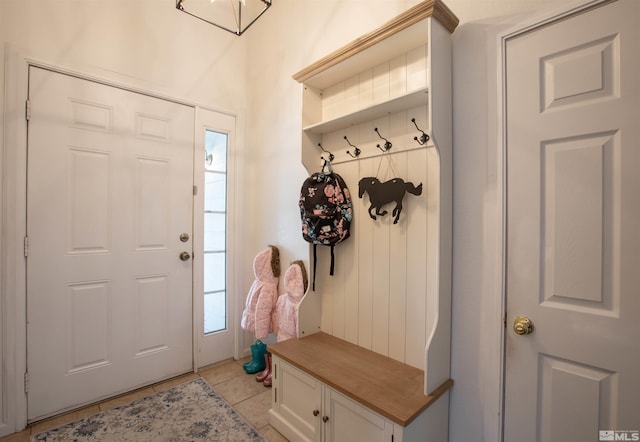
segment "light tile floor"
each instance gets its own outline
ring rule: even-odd
[[[240,413],[257,428],[260,433],[271,442],[284,442],[288,440],[268,424],[267,413],[271,405],[271,388],[267,388],[255,381],[255,375],[249,375],[244,371],[242,364],[251,358],[237,361],[229,360],[200,370],[197,374],[188,374],[163,382],[77,410],[36,423],[21,432],[0,438],[0,442],[28,442],[31,435],[41,432],[113,407],[125,404],[158,391],[162,391],[184,382],[200,377],[204,379]]]

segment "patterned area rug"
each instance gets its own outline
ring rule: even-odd
[[[136,442],[150,441],[157,442],[217,441],[266,441],[250,423],[237,412],[202,379],[197,379],[162,392],[159,392],[132,402],[32,436],[31,441],[87,442],[91,441]]]

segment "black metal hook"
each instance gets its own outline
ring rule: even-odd
[[[335,157],[334,156],[332,153],[324,149],[321,143],[318,143],[318,145],[322,151],[329,154],[329,158],[328,160],[329,162],[333,161]],[[323,157],[325,156],[321,156],[322,159],[326,161],[328,161]]]
[[[384,148],[384,149],[378,144],[377,146],[381,151],[386,152],[390,150],[392,146],[392,143],[388,140],[380,135],[378,128],[374,128],[374,130],[378,135],[379,137],[385,141]]]
[[[361,153],[361,150],[356,146],[352,144],[349,140],[345,134],[344,138],[346,141],[350,146],[354,147],[354,151],[353,155],[348,149],[346,152],[348,154],[353,158],[357,158]]]
[[[416,135],[413,139],[418,142],[420,145],[424,145],[429,139],[429,135],[427,134],[419,128],[414,117],[413,119],[411,120],[414,124],[417,130],[421,132],[422,134],[419,139]]]

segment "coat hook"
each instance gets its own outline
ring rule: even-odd
[[[411,120],[414,124],[417,130],[421,132],[422,134],[419,139],[416,135],[413,139],[418,142],[420,145],[424,145],[429,139],[429,135],[428,135],[418,127],[415,118],[411,118],[413,119]]]
[[[352,158],[356,158],[361,154],[361,150],[356,146],[351,143],[348,139],[346,135],[343,137],[350,146],[354,147],[354,151],[353,155],[348,149],[346,153],[350,155]]]
[[[380,135],[378,128],[374,128],[374,130],[378,135],[379,137],[385,141],[384,148],[385,149],[381,148],[379,144],[377,146],[381,151],[386,152],[390,150],[392,146],[392,143],[388,140]]]
[[[334,156],[332,153],[324,149],[321,143],[318,143],[318,145],[322,151],[329,154],[329,162],[333,161],[335,157]],[[321,157],[322,159],[326,161],[326,160],[322,155]]]

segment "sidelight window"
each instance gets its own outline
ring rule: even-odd
[[[226,262],[227,254],[226,250],[227,174],[227,164],[228,134],[207,130],[205,142],[205,178],[204,203],[204,334],[218,332],[227,328],[226,272]]]

